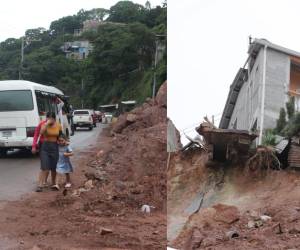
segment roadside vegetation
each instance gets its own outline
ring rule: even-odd
[[[280,110],[279,117],[276,123],[276,127],[274,129],[270,129],[266,131],[263,139],[263,145],[268,146],[268,145],[273,146],[276,144],[276,135],[282,136],[283,137],[290,138],[294,136],[299,136],[300,130],[300,113],[295,111],[295,98],[293,97],[292,96],[286,104],[286,108],[281,108]]]
[[[154,68],[155,45],[158,35],[167,35],[167,9],[166,2],[159,6],[152,7],[148,1],[144,6],[128,1],[120,1],[108,10],[100,8],[89,10],[81,10],[75,15],[63,17],[52,22],[48,30],[41,27],[27,30],[24,37],[25,43],[23,68],[20,67],[22,38],[10,38],[0,43],[0,80],[18,79],[21,70],[23,79],[57,87],[63,90],[66,94],[71,96],[71,101],[75,107],[79,105],[82,96],[87,107],[95,108],[99,105],[123,100],[134,99],[141,103],[148,97],[152,96],[152,88]],[[87,59],[79,61],[67,59],[61,48],[64,42],[88,40],[93,44],[93,50]],[[74,35],[74,30],[83,28],[83,21],[92,20],[106,21],[105,25],[100,25],[97,30],[84,32],[79,37]],[[166,79],[166,65],[167,61],[165,48],[163,57],[159,62],[156,69],[157,77],[157,90],[162,82]],[[82,82],[84,83],[84,91],[80,90]],[[166,37],[162,42],[166,47]]]

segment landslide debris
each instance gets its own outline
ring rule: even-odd
[[[158,92],[157,97],[153,100],[149,99],[141,106],[128,113],[122,115],[118,121],[110,127],[103,130],[96,149],[81,153],[72,160],[77,167],[73,176],[74,188],[70,190],[62,190],[58,193],[49,191],[41,194],[35,194],[24,200],[10,203],[1,211],[0,222],[0,233],[10,238],[16,239],[21,243],[17,249],[30,249],[37,247],[44,249],[166,249],[166,167],[167,163],[166,140],[167,125],[166,110],[166,83],[164,83]],[[142,212],[143,206],[150,210],[150,214]]]
[[[177,249],[279,249],[300,249],[300,202],[299,198],[300,190],[300,173],[291,169],[279,170],[269,169],[267,174],[259,175],[246,174],[247,161],[233,164],[227,163],[218,163],[210,166],[206,165],[208,157],[204,149],[192,148],[185,151],[172,154],[168,171],[168,245]]]

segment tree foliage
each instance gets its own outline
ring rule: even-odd
[[[284,108],[283,107],[280,111],[279,119],[277,121],[277,125],[275,131],[277,133],[283,136],[290,137],[295,136],[299,136],[300,134],[300,113],[295,111],[295,98],[291,96],[290,101],[286,103],[286,107],[287,111],[286,113]],[[286,119],[286,114],[287,112],[288,120],[286,120]]]
[[[110,8],[110,12],[108,19],[108,21],[114,22],[125,23],[139,22],[143,22],[145,18],[146,8],[139,4],[134,3],[130,1],[121,1],[116,4]]]
[[[262,145],[267,146],[272,146],[276,145],[276,138],[274,133],[272,129],[270,130],[265,131],[265,133],[262,141]]]
[[[88,18],[94,20],[104,21],[105,19],[109,14],[109,10],[102,8],[96,8],[94,9],[93,9],[87,12],[88,14]]]
[[[278,133],[282,133],[281,132],[284,128],[286,124],[286,112],[284,108],[282,108],[280,109],[279,120],[278,118],[276,126],[276,130]]]
[[[286,106],[288,118],[289,120],[292,119],[295,113],[295,99],[292,95],[292,98],[291,96],[289,102],[286,103]]]
[[[82,27],[82,23],[80,22],[80,18],[79,14],[78,16],[73,15],[75,16],[69,16],[61,18],[58,20],[52,22],[50,26],[50,29],[53,35],[60,35],[65,33],[69,33],[71,34],[73,33],[75,29],[79,29]]]
[[[25,34],[26,47],[24,51],[24,61],[22,73],[24,79],[55,86],[63,90],[66,94],[72,96],[71,100],[76,108],[80,102],[81,84],[83,80],[85,89],[84,102],[90,107],[96,108],[100,104],[117,101],[125,98],[130,99],[135,99],[142,102],[147,97],[151,96],[151,91],[153,79],[153,64],[155,52],[155,34],[166,34],[166,7],[156,6],[155,8],[147,7],[128,1],[120,1],[109,9],[95,8],[91,10],[81,10],[75,15],[66,16],[52,22],[48,30],[41,27],[27,30]],[[21,53],[21,39],[10,38],[0,43],[0,79],[18,79]],[[89,40],[93,45],[93,51],[86,60],[80,61],[67,59],[61,49],[64,41]],[[79,37],[74,36],[74,29],[81,29],[85,20],[109,21],[99,26],[96,32],[85,32]],[[166,49],[163,57],[157,66],[157,73],[158,85],[166,79]]]
[[[285,136],[290,137],[295,136],[299,136],[300,134],[300,113],[296,113],[288,122],[286,126],[282,131]]]
[[[27,40],[31,41],[35,40],[37,41],[42,39],[43,37],[43,35],[46,31],[46,29],[42,27],[41,27],[34,29],[30,29],[26,30],[25,35],[25,40]]]

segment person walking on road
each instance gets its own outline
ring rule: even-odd
[[[47,113],[46,118],[46,119],[40,122],[36,128],[34,132],[33,142],[32,147],[32,154],[36,154],[41,148],[41,146],[44,140],[44,136],[42,135],[40,135],[40,133],[42,126],[46,123],[48,118],[49,118],[50,113]],[[44,174],[42,168],[39,174],[39,182],[38,186],[40,187],[44,187],[47,186],[48,172]]]
[[[56,182],[56,167],[58,160],[59,155],[58,150],[58,146],[57,142],[58,138],[62,133],[62,128],[60,124],[56,120],[56,115],[53,111],[49,113],[47,113],[47,119],[46,123],[42,125],[40,132],[40,136],[43,136],[44,140],[42,144],[40,152],[41,166],[42,173],[40,178],[38,187],[36,191],[39,192],[43,191],[43,183],[45,183],[46,177],[51,171],[51,184],[52,182],[51,190],[60,190]]]

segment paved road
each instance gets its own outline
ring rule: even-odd
[[[12,200],[16,200],[22,195],[32,191],[35,187],[40,164],[38,156],[33,156],[29,153],[25,151],[17,151],[8,154],[7,158],[0,158],[0,206],[3,201]],[[84,150],[89,146],[93,146],[94,145],[99,134],[102,129],[103,125],[98,124],[96,129],[95,127],[91,132],[85,129],[77,130],[74,135],[71,139],[71,143],[73,150],[77,151]]]

